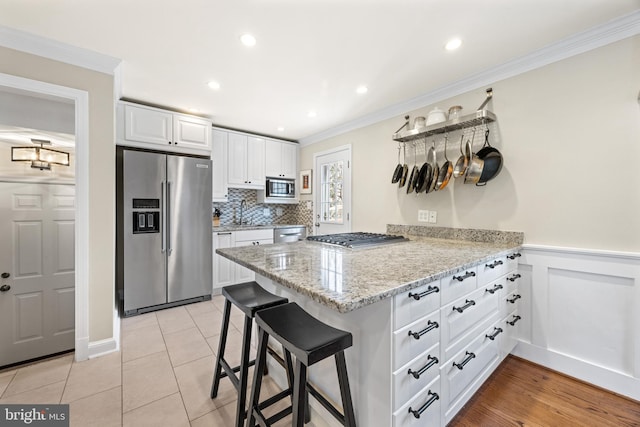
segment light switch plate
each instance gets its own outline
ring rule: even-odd
[[[268,208],[263,208],[263,216],[268,217],[270,216],[270,209]]]
[[[429,213],[431,213],[427,210],[419,210],[418,213],[418,221],[421,222],[429,222]]]

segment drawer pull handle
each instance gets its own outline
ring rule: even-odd
[[[475,272],[471,271],[466,271],[464,275],[458,276],[453,275],[453,280],[457,280],[460,282],[464,281],[467,278],[476,276]]]
[[[428,326],[424,329],[418,332],[414,332],[410,331],[408,332],[408,336],[412,336],[413,337],[417,340],[419,340],[421,336],[425,334],[430,331],[439,327],[439,323],[430,320],[429,322],[428,320]]]
[[[519,315],[515,315],[512,320],[513,321],[508,321],[506,322],[512,326],[516,326],[514,325],[522,318]]]
[[[454,362],[453,365],[454,366],[458,368],[460,370],[462,370],[467,363],[471,360],[476,357],[474,353],[470,352],[465,352],[465,359],[460,363],[459,364]]]
[[[416,294],[410,292],[408,295],[410,298],[414,298],[417,301],[421,299],[421,297],[427,296],[428,295],[432,293],[439,293],[439,289],[436,285],[436,287],[429,286],[426,291]]]
[[[496,292],[501,289],[503,289],[503,286],[499,284],[498,284],[491,289],[486,289],[486,292],[490,292],[488,293],[493,294]]]
[[[493,341],[499,334],[503,332],[503,329],[495,327],[494,328],[494,332],[492,335],[486,334],[485,337],[488,338]]]
[[[419,379],[421,375],[425,372],[431,367],[439,362],[438,358],[430,355],[429,354],[428,359],[429,360],[427,364],[417,371],[412,371],[410,368],[407,373],[407,374],[412,375],[415,379]]]
[[[457,313],[462,313],[468,308],[475,305],[476,304],[475,301],[471,300],[465,300],[465,305],[464,305],[460,307],[453,307],[453,310],[459,312]]]
[[[514,303],[519,299],[521,298],[521,295],[517,294],[515,295],[514,295],[512,299],[507,299],[507,301],[513,304]]]
[[[516,258],[521,257],[521,254],[516,252],[516,253],[511,254],[506,257],[512,260],[514,260]]]
[[[521,275],[517,273],[511,276],[506,279],[510,281],[513,282],[518,279],[521,278]]]
[[[485,264],[485,267],[487,267],[491,269],[493,269],[498,266],[503,264],[504,263],[500,260],[497,260],[490,264]]]
[[[422,413],[432,404],[437,400],[439,399],[439,395],[430,391],[429,390],[428,395],[431,396],[423,406],[416,410],[413,410],[410,406],[408,412],[412,414],[413,414],[415,418],[419,419]]]

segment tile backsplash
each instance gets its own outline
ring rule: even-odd
[[[308,234],[312,229],[312,217],[313,213],[312,202],[304,201],[296,205],[258,203],[257,198],[257,191],[248,189],[228,188],[228,202],[214,202],[212,211],[216,208],[221,211],[220,222],[221,226],[237,224],[240,220],[240,205],[242,200],[245,200],[245,206],[243,214],[243,222],[255,225],[270,224],[299,224],[307,226]],[[268,209],[268,215],[265,215],[265,209]],[[306,206],[309,204],[310,208]]]

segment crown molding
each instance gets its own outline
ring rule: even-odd
[[[404,116],[407,112],[428,106],[449,98],[481,88],[489,86],[497,82],[609,44],[640,34],[640,9],[585,31],[573,35],[523,56],[486,70],[419,96],[390,106],[375,112],[300,139],[300,146],[307,146],[347,132],[367,126],[395,117]]]
[[[103,73],[113,75],[121,60],[110,56],[43,37],[8,27],[0,25],[0,46],[32,54],[54,60],[84,68]]]

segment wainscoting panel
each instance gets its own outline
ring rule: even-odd
[[[640,254],[525,245],[519,268],[522,278],[520,284],[524,304],[519,307],[524,316],[519,329],[520,339],[513,354],[640,401]]]

